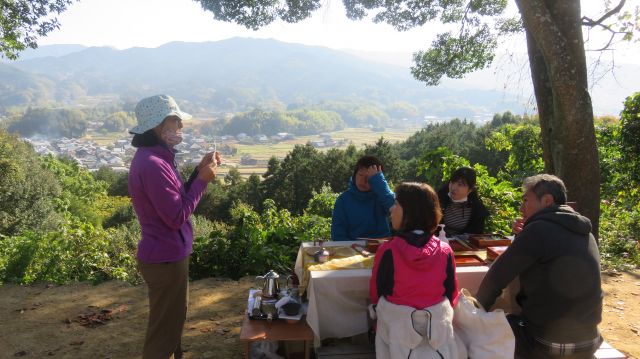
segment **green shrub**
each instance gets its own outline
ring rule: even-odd
[[[639,185],[640,175],[638,169],[640,162],[638,139],[640,135],[640,92],[626,98],[625,107],[621,114],[620,123],[611,121],[599,125],[596,132],[599,155],[601,179],[601,212],[599,234],[600,251],[603,267],[621,268],[640,267],[640,189]]]
[[[635,267],[640,266],[640,245],[638,241],[640,237],[640,189],[634,188],[628,191],[620,191],[613,201],[605,200],[601,202],[601,217],[599,233],[599,241],[602,262],[604,267],[621,268]]]
[[[334,204],[338,196],[338,194],[332,192],[330,186],[324,185],[320,192],[313,191],[313,196],[309,202],[305,211],[306,214],[320,216],[320,217],[331,218],[332,216]]]
[[[116,279],[134,282],[139,280],[136,270],[135,247],[139,231],[134,227],[128,228],[123,226],[113,229],[103,230],[87,223],[71,221],[64,224],[60,230],[41,233],[28,231],[16,236],[0,238],[0,277],[3,282],[12,282],[26,284],[37,282],[46,282],[63,283],[71,281],[86,281],[99,282],[110,279]]]
[[[485,232],[495,232],[503,234],[510,234],[513,221],[519,216],[518,208],[522,191],[518,188],[514,188],[509,181],[503,180],[489,175],[486,167],[480,164],[473,165],[477,175],[477,181],[476,185],[479,197],[491,213],[485,225]],[[451,154],[451,152],[444,148],[440,148],[427,154],[423,157],[419,167],[419,172],[437,183],[446,183],[454,171],[461,166],[469,166],[469,161],[462,157]],[[440,179],[435,179],[440,175]]]
[[[55,174],[39,165],[40,159],[30,146],[16,137],[0,129],[0,235],[10,236],[18,234],[25,230],[44,231],[56,228],[62,220],[62,216],[56,212],[56,202],[62,191]]]
[[[640,163],[640,135],[640,92],[637,92],[626,98],[624,105],[624,108],[620,115],[621,133],[621,142],[624,154],[627,160],[636,164]],[[640,175],[636,170],[633,174],[635,181],[640,181]]]
[[[209,222],[209,225],[202,219],[196,220],[194,226],[203,225],[212,230],[207,234],[198,233],[195,238],[190,272],[192,279],[214,276],[230,277],[236,279],[246,275],[256,275],[263,274],[272,269],[282,273],[290,273],[301,242],[321,238],[328,238],[330,231],[330,218],[307,214],[295,218],[286,210],[276,208],[275,203],[271,200],[265,200],[263,213],[258,213],[242,202],[235,203],[231,210],[233,223],[229,225]]]
[[[137,221],[137,218],[134,211],[133,207],[128,200],[127,203],[123,205],[115,206],[111,215],[107,216],[102,223],[104,228],[111,228],[116,227],[121,225],[125,225]]]

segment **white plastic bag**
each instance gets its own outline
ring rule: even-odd
[[[515,346],[515,339],[511,328],[502,309],[497,309],[491,312],[486,312],[473,296],[471,296],[468,289],[461,289],[458,302],[454,309],[454,316],[453,320],[454,330],[463,342],[467,348],[469,358],[474,359],[497,359],[501,358],[510,359],[514,358]]]
[[[451,321],[453,316],[453,310],[447,298],[443,298],[442,302],[421,310],[417,310],[408,306],[392,304],[381,297],[377,306],[376,359],[390,359],[403,358],[412,359],[416,358],[425,359],[467,359],[467,354],[464,344],[455,335]]]
[[[253,359],[285,359],[276,353],[278,349],[278,341],[273,341],[265,340],[261,341],[252,343],[251,348],[250,358]]]

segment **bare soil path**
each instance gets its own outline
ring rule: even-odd
[[[144,285],[134,286],[125,283],[112,281],[95,286],[84,283],[56,286],[42,284],[30,286],[0,285],[0,358],[59,358],[116,359],[139,358],[147,317],[146,289]],[[182,343],[186,351],[185,358],[241,358],[242,352],[238,339],[248,291],[252,283],[251,277],[235,281],[212,278],[191,282],[189,309]],[[603,274],[603,285],[605,292],[604,318],[600,328],[608,342],[631,357],[640,359],[640,269],[632,272]]]

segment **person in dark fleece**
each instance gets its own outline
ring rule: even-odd
[[[441,187],[438,193],[439,200],[443,216],[440,224],[444,224],[446,234],[450,236],[452,235],[468,233],[473,234],[479,234],[484,232],[486,219],[489,215],[489,212],[478,196],[476,189],[476,173],[474,169],[470,167],[460,167],[453,172],[449,179],[448,183]]]
[[[516,236],[512,244],[491,266],[477,293],[477,299],[486,309],[490,309],[504,288],[515,278],[519,277],[520,287],[516,300],[522,309],[521,316],[507,315],[516,339],[516,358],[559,358],[568,359],[591,358],[602,342],[602,338],[597,328],[602,316],[602,296],[599,251],[594,237],[591,233],[591,221],[566,205],[567,198],[565,185],[557,176],[542,174],[525,179],[523,186],[525,192],[520,210],[523,217],[514,228]]]

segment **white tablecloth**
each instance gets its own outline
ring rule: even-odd
[[[348,337],[368,332],[367,307],[369,296],[369,282],[371,275],[371,269],[352,269],[347,270],[311,271],[307,290],[308,306],[306,320],[318,339]],[[488,269],[488,266],[475,266],[473,267],[458,267],[456,272],[459,288],[467,288],[471,293],[475,294]],[[298,276],[302,279],[302,266],[300,252],[299,253],[295,269]],[[349,246],[352,242],[325,242],[324,246]],[[302,244],[306,247],[311,246],[310,242]]]

